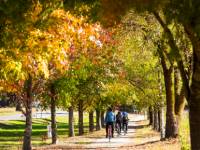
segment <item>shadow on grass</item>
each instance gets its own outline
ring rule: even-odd
[[[25,127],[25,122],[23,121],[14,121],[16,122],[0,123],[0,141],[15,141],[16,139],[17,138],[23,136]],[[41,136],[47,133],[47,125],[39,123],[40,122],[33,122],[32,131],[32,136]],[[68,134],[68,124],[66,123],[59,123],[58,121],[58,133],[59,135],[63,135]]]
[[[12,122],[8,124],[9,123],[0,123],[0,128],[3,129],[24,129],[25,125],[23,124],[19,124],[17,120],[15,123],[12,123]]]
[[[18,121],[19,120],[5,123],[0,123],[0,141],[5,142],[19,142],[17,141],[21,138],[19,137],[23,137],[24,133],[25,126],[25,122],[20,120]],[[34,141],[34,137],[38,137],[40,140],[40,137],[46,134],[47,134],[47,125],[45,124],[41,124],[45,121],[50,121],[47,119],[45,119],[39,122],[37,121],[39,120],[33,121],[32,132],[33,139]],[[64,135],[68,136],[69,131],[68,128],[69,127],[67,123],[62,123],[58,122],[57,125],[58,126],[57,130],[58,136],[62,136]],[[75,134],[78,135],[78,125],[75,125]],[[86,134],[88,131],[88,126],[87,123],[84,127]],[[1,146],[1,142],[0,144]]]

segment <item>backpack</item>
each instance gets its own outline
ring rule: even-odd
[[[121,123],[122,119],[122,115],[121,114],[117,114],[116,117],[116,121],[120,121]]]
[[[124,114],[122,118],[123,122],[127,122],[128,120],[128,116],[127,115],[125,116]]]

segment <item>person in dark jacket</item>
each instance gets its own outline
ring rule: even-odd
[[[122,115],[120,111],[119,111],[116,116],[116,128],[118,124],[119,127],[119,131],[121,134],[122,122]]]
[[[115,115],[112,111],[112,108],[108,108],[108,110],[105,117],[106,129],[106,139],[108,136],[108,128],[110,124],[112,127],[112,137],[115,137],[113,136],[114,134],[114,129]]]
[[[128,128],[128,119],[129,121],[128,117],[128,113],[125,111],[123,111],[122,114],[122,126],[123,130],[126,130],[127,132]]]

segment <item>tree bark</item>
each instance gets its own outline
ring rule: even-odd
[[[54,85],[51,85],[51,90],[50,88],[51,92],[51,121],[52,135],[52,144],[56,144],[57,142],[57,135],[56,120],[56,102],[55,98],[56,92],[55,94],[55,89]]]
[[[181,116],[185,106],[185,89],[184,84],[181,83],[180,73],[177,67],[175,70],[174,82],[175,84],[174,88],[175,86],[175,114],[179,117],[177,118],[181,118]]]
[[[175,114],[180,117],[181,117],[183,111],[185,107],[186,99],[185,101],[184,90],[182,89],[178,99],[176,100],[175,107]]]
[[[190,129],[191,145],[191,149],[194,150],[200,150],[200,141],[199,143],[200,135],[200,98],[200,40],[198,40],[197,42],[196,40],[196,45],[194,46],[193,61],[193,71],[191,89],[191,94],[189,104],[190,111],[189,111]]]
[[[184,84],[182,84],[179,70],[177,69],[179,68],[175,68],[174,79],[174,83],[175,83],[174,87],[175,93],[175,112],[177,124],[178,130],[179,128],[179,124],[181,120],[181,116],[185,106],[185,89]]]
[[[74,129],[74,116],[73,111],[74,113],[73,106],[70,106],[69,109],[69,137],[71,137],[75,136]]]
[[[193,49],[193,59],[192,72],[193,72],[192,76],[192,80],[191,87],[189,93],[189,110],[190,108],[189,114],[190,130],[191,148],[193,150],[199,150],[200,148],[200,141],[199,143],[200,135],[200,129],[199,131],[200,125],[200,84],[200,40],[199,38],[193,29],[195,28],[191,25],[192,23],[190,24],[184,24],[184,27],[185,31],[190,39],[192,43]]]
[[[26,120],[25,129],[23,143],[23,150],[32,150],[31,140],[32,128],[32,104],[33,100],[32,85],[32,78],[29,74],[29,77],[25,85],[26,93],[25,108],[26,106]]]
[[[22,104],[20,100],[17,100],[16,107],[16,111],[22,111]]]
[[[96,131],[101,130],[101,119],[100,115],[101,113],[99,109],[96,109],[96,130],[98,130]]]
[[[175,115],[175,111],[174,107],[175,105],[174,88],[173,75],[174,77],[174,69],[172,65],[171,65],[169,69],[170,70],[165,70],[164,73],[165,84],[166,92],[167,111],[166,114],[166,126],[165,137],[168,138],[173,138],[177,137],[178,133],[177,124]]]
[[[153,113],[152,115],[153,111],[152,113],[152,107],[149,107],[149,125],[153,125]]]
[[[158,112],[158,132],[162,131],[161,130],[161,111],[159,107]]]
[[[101,112],[101,125],[104,129],[105,124],[104,126],[104,113],[106,112],[102,111]]]
[[[161,139],[162,141],[165,137],[165,130],[164,115],[164,102],[163,91],[163,87],[161,77],[161,71],[159,71],[158,74],[159,90],[159,96],[161,100],[159,110],[159,126],[160,130],[159,128]]]
[[[155,120],[154,113],[155,115],[154,111],[155,111],[152,107],[152,126],[154,129],[154,123],[155,121],[154,118]]]
[[[186,101],[185,98],[184,94],[184,90],[182,87],[181,92],[177,100],[176,99],[175,107],[175,111],[177,123],[178,128],[179,130],[179,126],[181,121],[182,114],[184,110]]]
[[[161,136],[161,140],[165,138],[165,129],[164,116],[164,106],[162,106],[160,110],[160,130]]]
[[[94,120],[93,113],[95,112],[91,111],[89,113],[89,131],[92,132],[94,131]]]
[[[83,102],[81,99],[79,102],[78,111],[79,121],[78,119],[79,125],[79,135],[83,135],[84,134],[84,130],[83,117]]]
[[[161,60],[161,63],[163,71],[165,84],[166,98],[167,109],[166,110],[166,123],[165,138],[173,138],[177,137],[178,133],[177,122],[176,123],[175,108],[175,103],[174,86],[174,67],[172,62],[170,65],[170,67],[167,67],[166,60],[167,60],[165,55],[162,49],[161,45],[158,45],[158,52],[160,56]]]
[[[154,109],[154,128],[153,126],[154,130],[158,131],[159,125],[158,117],[158,113],[157,109]]]

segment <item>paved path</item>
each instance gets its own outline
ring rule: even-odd
[[[109,142],[108,138],[103,137],[99,139],[98,139],[85,147],[89,148],[88,149],[92,148],[109,149],[119,149],[119,147],[126,145],[133,145],[134,143],[134,139],[133,139],[135,131],[134,127],[135,125],[135,121],[143,120],[144,118],[144,116],[142,115],[129,115],[129,119],[130,119],[128,127],[128,132],[125,136],[123,132],[122,133],[122,134],[118,136],[115,132],[114,138],[112,138],[110,142]]]

